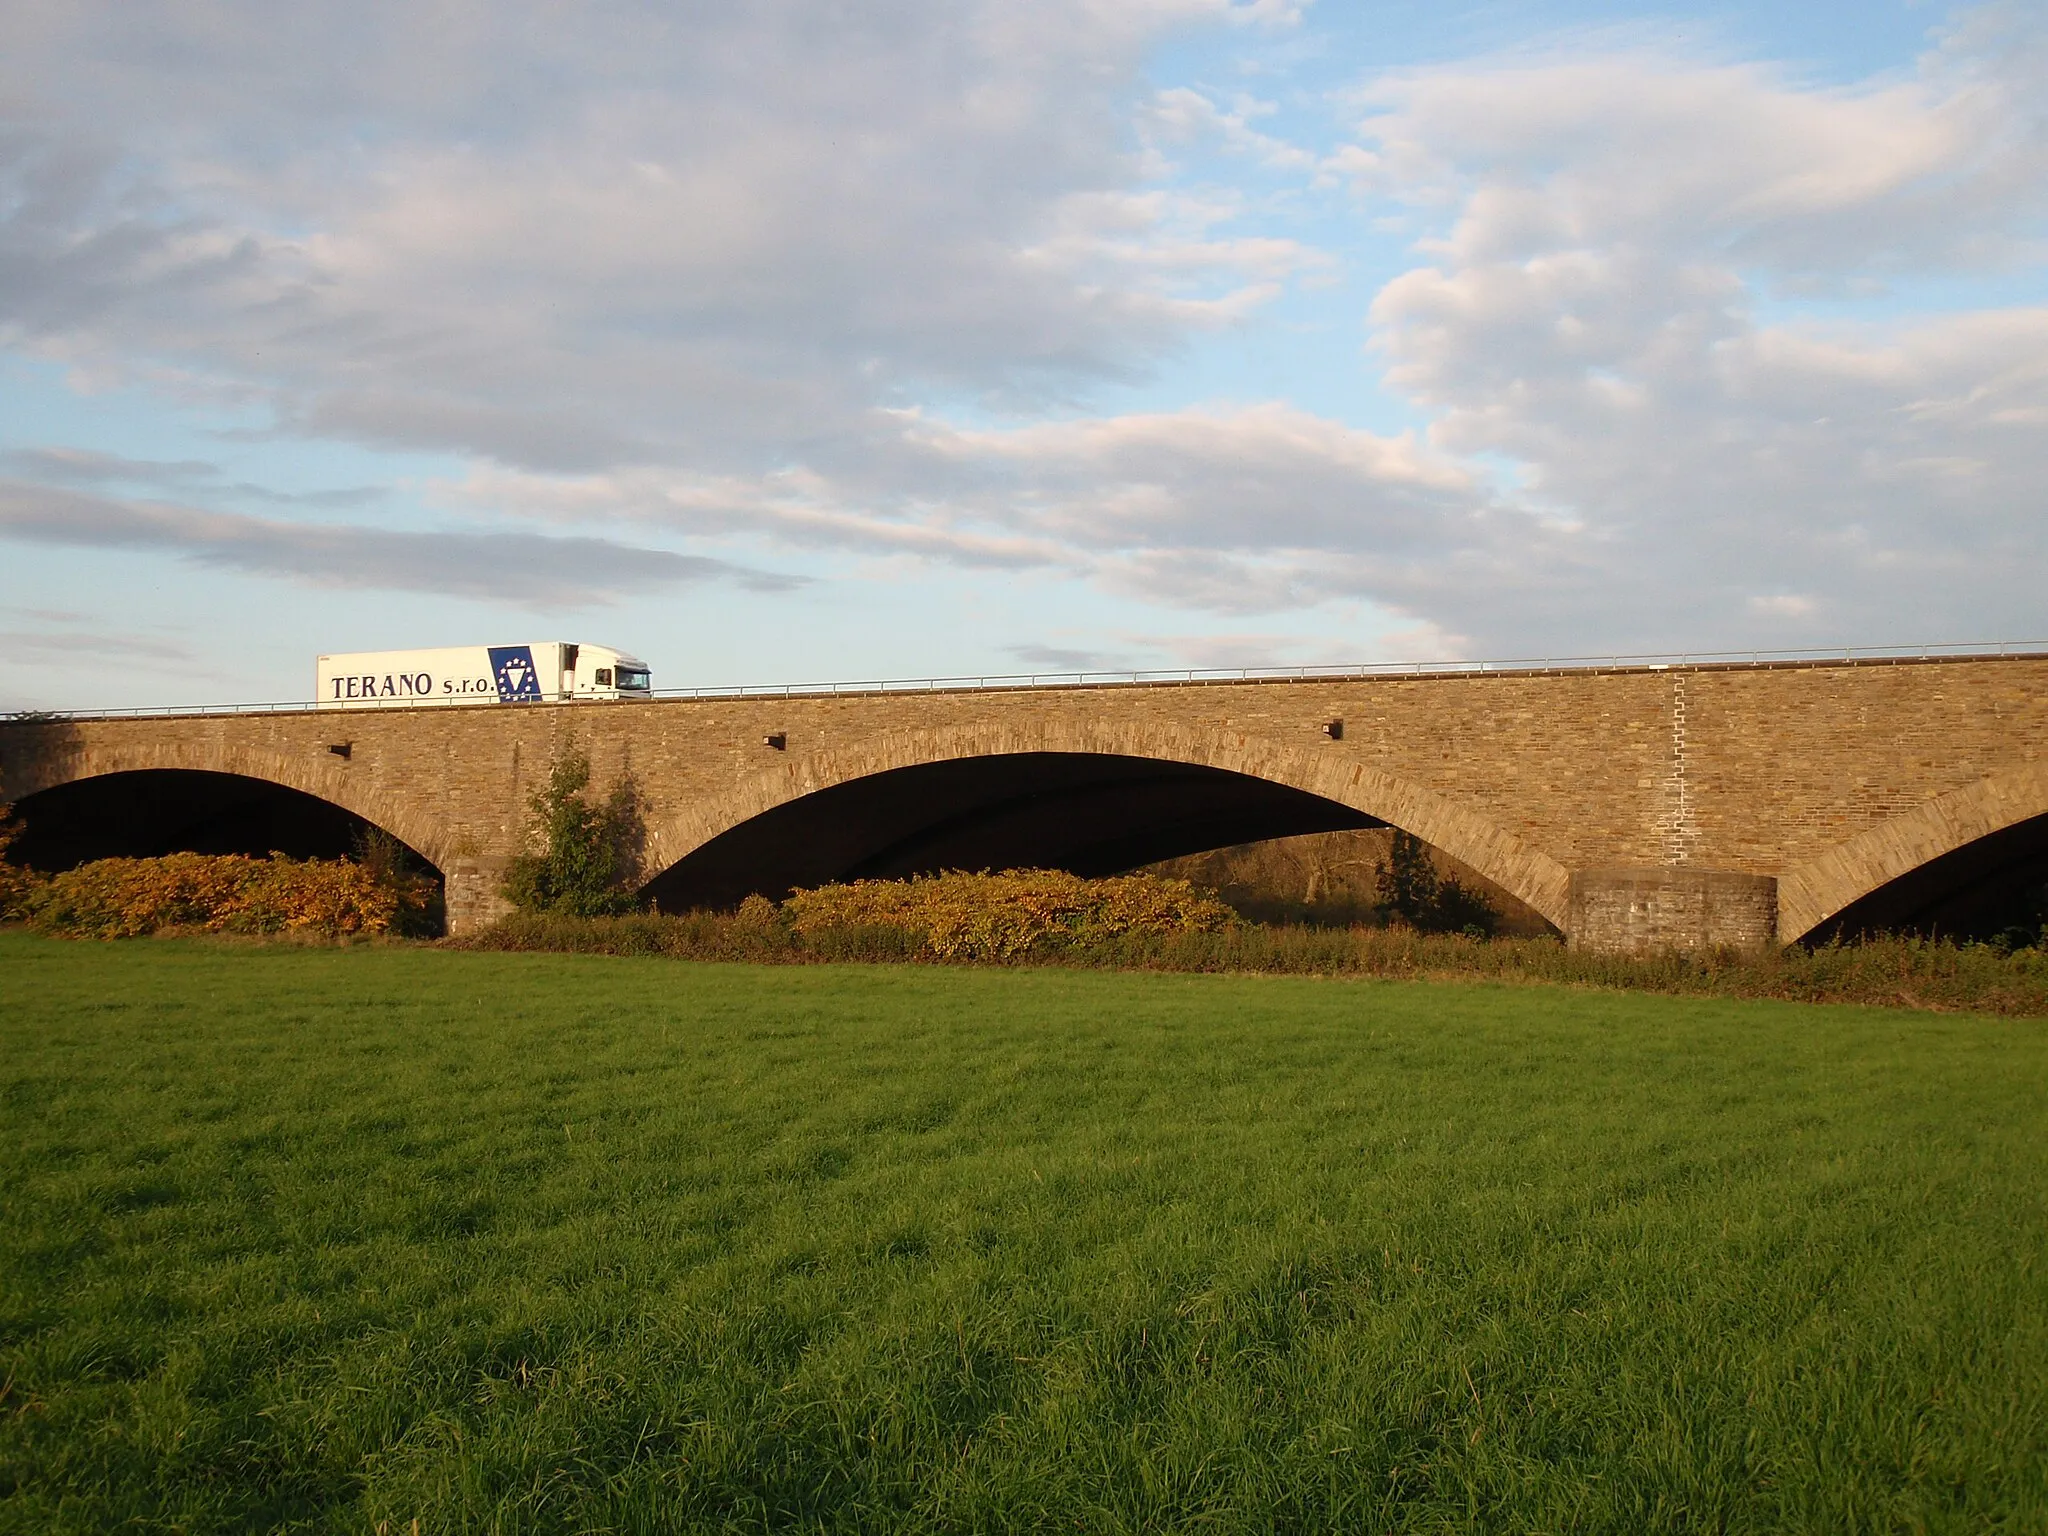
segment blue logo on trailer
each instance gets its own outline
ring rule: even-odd
[[[529,645],[513,647],[489,647],[488,651],[500,702],[540,700],[543,695]]]

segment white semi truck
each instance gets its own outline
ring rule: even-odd
[[[316,662],[316,699],[319,707],[337,709],[627,699],[648,697],[652,689],[648,665],[625,653],[601,646],[561,642],[543,642],[502,646],[477,646],[323,655]]]

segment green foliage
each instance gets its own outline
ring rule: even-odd
[[[1498,925],[1498,915],[1482,895],[1463,887],[1455,878],[1440,878],[1426,842],[1397,828],[1392,835],[1389,858],[1376,872],[1381,905],[1388,915],[1426,933],[1461,932],[1477,937],[1489,937]]]
[[[1462,883],[1473,875],[1445,875],[1458,866],[1405,832],[1384,826],[1292,836],[1231,846],[1150,864],[1140,872],[1185,880],[1214,893],[1251,922],[1340,927],[1393,922],[1432,931],[1535,937],[1555,932],[1538,914],[1484,885]]]
[[[0,1528],[11,1532],[1098,1531],[1681,1532],[2038,1531],[2048,1527],[2048,1033],[2007,1021],[1509,988],[953,968],[692,967],[408,949],[89,948],[0,933]]]
[[[504,896],[522,913],[594,916],[632,911],[639,903],[632,889],[644,836],[636,795],[630,780],[622,779],[599,804],[586,798],[592,770],[586,754],[569,749],[553,764],[546,783],[530,797],[529,847],[510,864],[502,888]]]
[[[1988,941],[1990,945],[2006,953],[2048,946],[2048,884],[2031,887],[2019,893],[2011,903],[2009,915],[2012,921]]]
[[[1427,934],[1405,926],[1337,929],[1239,924],[1218,931],[1100,935],[1003,956],[934,953],[924,930],[888,922],[816,927],[800,934],[763,899],[750,916],[707,913],[580,919],[552,916],[517,916],[453,944],[474,950],[663,956],[677,959],[802,964],[845,961],[1031,964],[1128,970],[1491,981],[1634,990],[1678,995],[1954,1009],[2028,1017],[2048,1017],[2048,951],[1892,938],[1808,950],[1798,947],[1763,953],[1708,951],[1630,957],[1568,949],[1553,939],[1479,940],[1468,934]]]
[[[1376,871],[1380,901],[1392,913],[1420,928],[1433,910],[1439,894],[1440,881],[1425,844],[1412,835],[1396,830],[1392,836],[1389,860]]]

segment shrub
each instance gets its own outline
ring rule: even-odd
[[[400,840],[375,825],[366,825],[354,839],[354,860],[373,882],[390,887],[401,896],[390,931],[397,936],[421,938],[439,937],[445,930],[445,899],[438,873]]]
[[[733,915],[704,912],[670,915],[636,912],[621,915],[585,918],[554,914],[517,913],[500,920],[481,935],[450,941],[450,947],[523,952],[561,952],[640,956],[658,955],[700,960],[768,962],[800,959],[793,936],[780,923],[748,924]]]
[[[387,933],[403,926],[409,916],[426,910],[433,896],[433,881],[420,876],[380,876],[355,862],[182,853],[156,858],[98,860],[51,878],[28,900],[26,914],[34,927],[58,935],[110,939],[140,936],[172,928],[260,934],[293,931],[343,935]]]
[[[913,936],[917,947],[938,958],[1001,960],[1124,936],[1223,931],[1241,922],[1230,907],[1186,882],[1139,875],[1090,880],[1059,871],[1011,870],[999,874],[951,872],[905,880],[857,882],[798,891],[783,905],[794,933],[812,945],[829,935],[891,928]]]
[[[525,913],[594,916],[629,912],[639,904],[629,885],[637,870],[643,834],[636,796],[630,781],[621,780],[600,805],[591,805],[585,797],[591,774],[589,759],[573,749],[555,761],[545,785],[530,798],[529,847],[509,865],[501,891],[514,907]]]
[[[6,851],[25,829],[13,818],[11,806],[0,805],[0,921],[11,921],[26,917],[29,903],[45,883],[45,877],[33,870],[7,862]]]
[[[1434,933],[1464,933],[1474,937],[1489,937],[1498,926],[1498,914],[1482,895],[1463,886],[1454,878],[1440,877],[1424,841],[1397,828],[1392,835],[1388,862],[1378,867],[1377,884],[1382,906],[1389,918],[1397,918],[1420,931]]]
[[[798,964],[834,961],[1047,964],[1108,969],[1464,980],[1616,988],[1675,994],[1969,1010],[2048,1018],[2048,951],[1897,938],[1750,954],[1717,951],[1631,956],[1572,950],[1550,938],[1480,940],[1464,934],[1426,934],[1408,926],[1341,929],[1239,924],[1211,931],[1133,932],[1052,944],[1009,957],[936,952],[919,932],[892,922],[816,929],[804,935],[782,922],[743,922],[739,915],[697,912],[676,916],[646,914],[594,919],[516,916],[452,945],[475,950],[548,950],[700,960]]]

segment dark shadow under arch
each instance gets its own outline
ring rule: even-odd
[[[106,857],[153,857],[175,852],[264,854],[279,852],[300,858],[332,858],[355,854],[373,824],[358,814],[313,795],[265,780],[239,774],[187,769],[140,769],[84,777],[24,797],[15,808],[25,831],[9,851],[10,861],[53,873]],[[407,846],[418,867],[431,870],[433,862]]]
[[[945,869],[1058,868],[1089,876],[1115,873],[1157,860],[1276,837],[1384,825],[1380,820],[1333,801],[1270,780],[1198,764],[1104,753],[1020,752],[959,758],[875,772],[783,803],[727,829],[651,880],[645,890],[665,911],[730,907],[751,893],[778,898],[795,888],[851,879],[900,877]]]
[[[1864,895],[1802,937],[1807,944],[1847,941],[1882,933],[1916,934],[1962,940],[1993,938],[2012,927],[2040,926],[2042,888],[2048,885],[2048,814],[2029,818],[1962,845],[1895,878]]]

